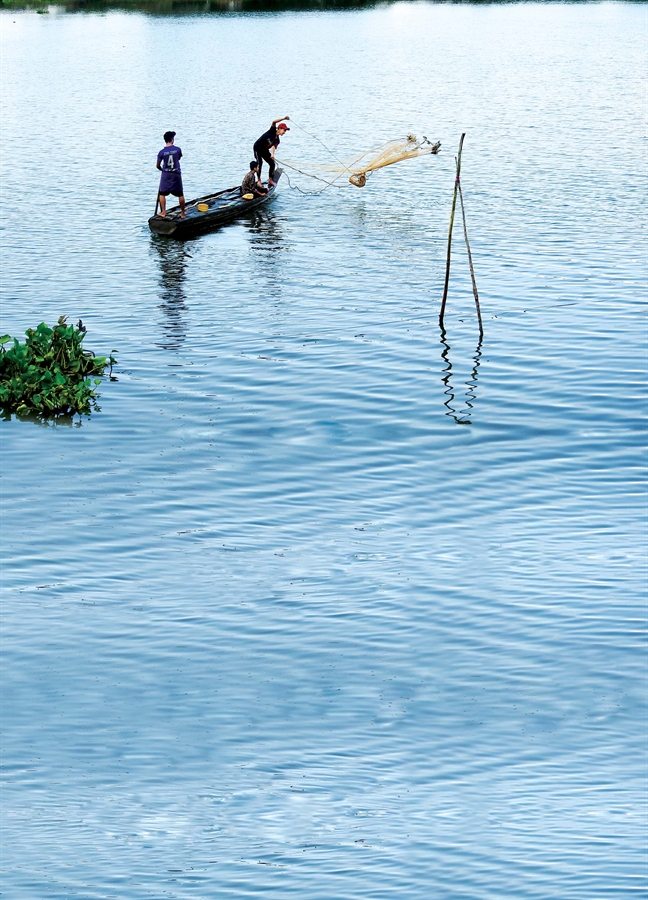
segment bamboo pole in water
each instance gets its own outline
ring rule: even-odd
[[[462,133],[459,146],[458,155],[456,161],[456,175],[448,237],[447,256],[445,282],[443,295],[439,318],[439,324],[442,329],[444,327],[443,323],[446,303],[449,283],[452,233],[454,220],[458,187],[460,183],[461,154],[465,133]]]
[[[466,244],[470,270],[479,326],[480,339],[483,338],[483,327],[478,294],[471,253],[468,239],[465,212],[461,184],[457,181],[462,214],[464,235]]]

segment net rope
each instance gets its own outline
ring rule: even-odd
[[[412,133],[404,139],[392,140],[364,152],[345,162],[337,157],[317,136],[312,134],[292,119],[291,123],[319,142],[335,160],[337,164],[326,164],[305,162],[299,163],[277,158],[277,162],[283,167],[288,168],[302,175],[324,183],[324,187],[314,191],[305,191],[297,186],[293,186],[287,177],[290,187],[304,193],[320,193],[330,187],[344,187],[339,181],[344,175],[348,175],[348,182],[358,187],[365,187],[369,174],[376,170],[409,159],[438,153],[441,142],[433,143],[425,137],[419,139]]]

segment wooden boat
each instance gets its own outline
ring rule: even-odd
[[[273,198],[277,189],[275,184],[266,195],[249,200],[243,199],[240,186],[228,189],[196,199],[186,203],[185,218],[181,219],[179,206],[168,209],[165,217],[155,215],[148,220],[150,230],[156,234],[182,239],[206,232],[259,208]],[[283,170],[277,167],[274,174],[274,180],[278,183]]]

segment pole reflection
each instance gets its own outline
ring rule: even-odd
[[[475,405],[478,373],[481,357],[482,337],[480,336],[472,359],[474,364],[469,378],[465,381],[460,389],[455,389],[452,383],[452,364],[450,360],[450,352],[451,348],[446,339],[446,330],[440,329],[440,342],[443,347],[441,356],[446,365],[442,378],[442,382],[445,387],[444,394],[446,398],[444,404],[447,410],[445,414],[453,418],[456,423],[462,425],[468,425],[472,424],[471,416]]]
[[[186,339],[187,325],[187,304],[184,286],[188,261],[191,257],[183,242],[152,236],[152,243],[158,258],[160,269],[159,283],[160,289],[159,294],[160,302],[158,307],[164,314],[161,325],[163,339],[156,344],[166,350],[175,350],[180,348]]]

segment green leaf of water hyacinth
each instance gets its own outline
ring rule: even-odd
[[[78,326],[66,325],[66,317],[60,317],[53,329],[43,322],[36,327],[27,329],[25,344],[13,337],[13,347],[5,348],[12,340],[10,335],[0,336],[0,410],[4,416],[13,413],[48,418],[76,413],[89,413],[93,407],[97,410],[96,395],[93,385],[101,384],[101,377],[92,378],[88,376],[102,376],[106,367],[111,369],[115,361],[114,355],[98,357],[83,349],[82,343],[86,330],[80,320]]]

